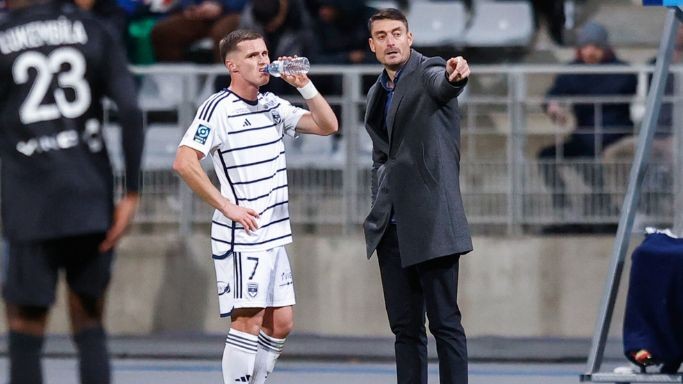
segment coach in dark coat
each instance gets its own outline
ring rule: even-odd
[[[372,207],[364,225],[368,258],[377,250],[387,312],[391,328],[396,337],[395,346],[397,365],[398,383],[427,383],[427,340],[425,326],[425,309],[429,319],[430,331],[436,338],[442,384],[467,384],[467,357],[466,340],[457,303],[457,288],[459,256],[473,250],[459,187],[460,132],[457,97],[467,82],[469,68],[462,56],[445,61],[440,58],[428,58],[411,49],[412,39],[405,16],[399,10],[387,9],[374,14],[370,20],[370,47],[385,69],[368,93],[365,125],[373,142]]]

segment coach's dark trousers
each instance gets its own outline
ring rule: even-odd
[[[435,338],[439,362],[440,384],[467,384],[468,380],[466,337],[461,322],[461,314],[457,304],[457,291],[459,260],[457,255],[438,258],[405,268],[401,267],[396,225],[391,224],[382,239],[377,250],[386,308],[390,325],[395,337],[395,349],[398,384],[427,384],[427,339],[425,325],[425,311],[428,317],[430,331]]]

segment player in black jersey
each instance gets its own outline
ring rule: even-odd
[[[6,305],[9,330],[10,384],[42,383],[40,359],[48,311],[55,298],[55,287],[59,270],[64,270],[68,284],[68,302],[74,338],[79,354],[81,383],[110,383],[109,359],[102,321],[104,294],[110,278],[113,248],[133,218],[138,201],[138,178],[143,144],[142,117],[138,107],[134,81],[128,70],[124,52],[116,38],[97,21],[71,4],[41,0],[8,0],[11,12],[0,24],[0,165],[1,205],[6,251],[4,255],[2,289]],[[117,104],[125,159],[127,192],[117,205],[113,204],[113,174],[101,132],[102,100],[105,95]]]

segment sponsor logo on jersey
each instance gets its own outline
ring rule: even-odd
[[[211,129],[208,127],[204,125],[199,125],[194,137],[193,140],[201,144],[205,144],[207,139],[209,136]]]
[[[27,139],[16,144],[16,150],[24,155],[29,157],[38,154],[46,153],[52,151],[64,150],[76,147],[83,142],[93,153],[99,152],[102,148],[102,140],[98,124],[89,120],[86,124],[86,129],[81,135],[75,130],[65,130],[52,135],[46,135]]]
[[[258,292],[258,283],[250,282],[252,283],[248,283],[248,287],[247,291],[250,297],[254,298],[257,296]]]

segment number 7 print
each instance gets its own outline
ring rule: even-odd
[[[259,258],[255,257],[247,257],[247,260],[254,261],[255,263],[254,268],[252,272],[249,277],[249,280],[252,280],[254,276],[258,266],[259,262]]]

